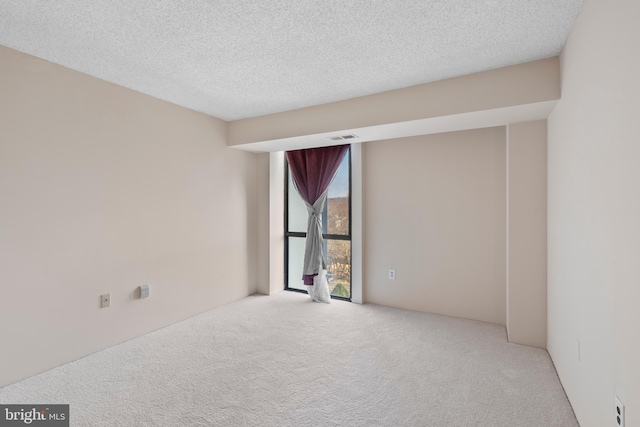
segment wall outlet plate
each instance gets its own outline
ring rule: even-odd
[[[394,269],[389,269],[388,276],[390,280],[395,280],[396,278],[396,270]]]
[[[140,295],[140,299],[149,297],[149,286],[145,284],[146,285],[142,285],[139,287]]]
[[[616,410],[615,417],[616,422],[614,425],[618,427],[624,427],[625,425],[625,409],[624,405],[620,400],[618,396],[615,396],[615,412]]]
[[[105,308],[110,307],[110,293],[105,294],[101,295],[100,299],[101,301],[101,308]]]

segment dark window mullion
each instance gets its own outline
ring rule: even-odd
[[[323,239],[326,240],[351,240],[351,236],[347,235],[329,234],[323,234]],[[287,237],[291,237],[306,238],[306,233],[304,232],[289,232],[285,233],[286,238]]]
[[[286,232],[285,235],[287,237],[295,237],[306,238],[306,232]]]
[[[285,167],[284,174],[284,226],[285,233],[284,246],[284,280],[285,290],[296,290],[289,287],[289,236],[290,238],[289,229],[289,223],[288,219],[289,209],[289,168],[287,159],[285,154],[284,157]]]
[[[347,235],[341,235],[327,234],[323,234],[323,239],[326,240],[344,240],[349,241],[351,240],[351,236]]]

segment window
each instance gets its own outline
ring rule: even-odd
[[[322,214],[323,237],[327,264],[327,277],[330,291],[333,298],[351,300],[351,152],[349,149],[328,189],[328,196]],[[302,270],[305,246],[308,213],[305,205],[295,189],[287,163],[285,170],[285,289],[296,291],[307,291],[302,281]]]

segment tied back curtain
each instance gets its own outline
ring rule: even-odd
[[[313,287],[314,277],[321,273],[326,267],[326,262],[323,243],[321,215],[327,196],[328,188],[334,177],[350,145],[337,146],[288,151],[286,154],[295,188],[305,203],[308,213],[307,232],[303,271],[303,280],[305,285]]]

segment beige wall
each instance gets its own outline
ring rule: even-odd
[[[627,426],[640,426],[640,127],[637,122],[640,111],[640,59],[638,23],[640,16],[640,3],[636,0],[586,0],[568,40],[561,59],[563,86],[562,99],[549,119],[548,172],[548,346],[557,370],[582,427],[614,426],[614,394],[619,395],[627,410]]]
[[[546,221],[547,199],[547,125],[546,120],[513,124],[508,126],[507,158],[508,162],[508,194],[507,198],[508,214],[507,273],[507,326],[509,341],[515,343],[546,348],[547,320],[547,284],[546,280],[547,268],[547,225]]]
[[[257,156],[227,148],[224,122],[2,47],[0,47],[0,343],[0,382],[2,386],[255,292],[257,281]],[[134,300],[134,290],[141,284],[150,284],[150,299]],[[111,292],[111,308],[99,309],[99,294]]]
[[[272,195],[270,176],[270,153],[259,153],[257,157],[258,174],[261,178],[258,182],[257,194],[258,202],[257,214],[258,226],[257,244],[258,252],[258,266],[257,270],[258,274],[257,291],[259,294],[269,295],[271,286],[270,282],[271,266],[272,259],[270,238],[271,228],[271,217],[270,206]]]
[[[388,139],[400,129],[379,129],[388,124],[410,123],[424,119],[438,119],[422,130],[427,130],[431,127],[456,127],[457,116],[463,117],[469,113],[505,109],[514,106],[542,103],[560,99],[559,62],[557,57],[540,60],[386,92],[285,112],[234,121],[229,123],[228,143],[232,146],[250,145],[256,142],[291,138],[294,145],[283,144],[278,150],[302,148],[296,146],[295,137],[311,135],[312,141],[301,141],[300,144],[329,145],[327,135],[314,135],[356,129],[359,137],[370,137],[366,140]],[[271,151],[268,146],[252,147]],[[482,122],[483,119],[476,119],[471,122]]]
[[[269,153],[270,172],[269,176],[270,188],[269,219],[270,223],[269,238],[269,255],[270,259],[269,266],[269,295],[283,290],[284,286],[284,250],[285,246],[284,241],[284,188],[285,166],[285,154],[281,152]]]
[[[505,287],[506,273],[506,187],[505,128],[492,128],[363,144],[364,262],[364,298],[366,302],[473,319],[505,325],[506,297]],[[387,271],[396,268],[397,280],[389,280]]]

